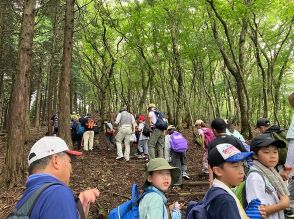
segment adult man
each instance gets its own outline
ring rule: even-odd
[[[156,106],[156,105],[152,103],[148,105],[148,109],[149,115],[148,113],[149,118],[149,122],[151,129],[152,127],[152,132],[148,142],[148,148],[149,158],[152,159],[158,157],[164,157],[164,130],[160,129],[155,125],[157,121],[157,117],[156,112],[157,111]]]
[[[236,147],[236,148],[242,152],[245,152],[246,150],[241,141],[233,136],[229,135],[226,134],[226,124],[224,120],[220,118],[215,118],[211,123],[211,127],[216,137],[215,139],[209,142],[208,147],[208,151],[209,151],[217,145],[223,143],[229,143]]]
[[[84,218],[88,214],[90,203],[94,203],[100,192],[96,189],[87,190],[79,194],[79,199],[84,210],[78,210],[78,204],[77,199],[70,188],[68,187],[70,180],[70,176],[72,172],[71,156],[79,156],[83,154],[81,152],[69,150],[69,149],[65,142],[61,138],[52,136],[46,136],[36,142],[31,149],[28,157],[29,169],[29,176],[26,185],[25,192],[15,207],[20,208],[25,201],[39,188],[46,183],[56,183],[42,192],[32,210],[29,219],[65,219],[63,218],[74,219]]]
[[[119,127],[118,132],[115,138],[116,138],[117,154],[116,160],[120,160],[124,157],[126,161],[129,161],[130,157],[129,158],[130,150],[130,138],[133,132],[134,134],[136,125],[135,119],[133,115],[127,111],[127,107],[126,106],[121,109],[121,110],[119,114],[117,115],[116,119],[115,124],[120,126]],[[124,142],[125,150],[124,154],[123,155],[122,148],[122,142]]]
[[[58,135],[58,129],[59,125],[58,112],[52,116],[50,120],[51,120],[51,122],[53,129],[53,134],[54,136]]]
[[[93,118],[90,114],[87,114],[87,118],[86,116],[84,120],[85,133],[83,135],[83,140],[84,150],[86,151],[91,150],[89,151],[93,150],[94,138],[94,134],[95,122]]]
[[[260,118],[259,120],[258,118],[255,129],[261,134],[265,133],[270,127],[270,121],[266,118]]]

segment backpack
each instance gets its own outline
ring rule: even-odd
[[[16,208],[10,213],[6,219],[29,219],[30,217],[30,215],[35,204],[42,193],[44,191],[48,188],[53,185],[62,185],[59,183],[54,182],[52,183],[47,183],[43,185],[35,191],[33,193],[20,207],[21,208],[17,209]],[[77,206],[78,211],[81,219],[85,219],[85,217],[82,205],[81,204],[78,197],[75,197],[75,199]]]
[[[30,217],[30,215],[34,206],[38,200],[38,199],[42,193],[44,191],[48,188],[53,185],[60,185],[62,184],[55,182],[51,182],[53,183],[47,183],[43,185],[35,191],[33,193],[20,207],[21,208],[17,209],[16,208],[10,213],[6,219],[29,219]],[[80,219],[85,219],[84,211],[81,203],[78,197],[75,196],[75,200],[77,205],[77,207],[80,217]]]
[[[147,194],[153,192],[157,192],[154,190],[148,189],[144,191],[144,192],[140,197],[138,187],[136,184],[133,184],[131,189],[132,193],[132,197],[131,200],[129,200],[123,203],[117,207],[111,210],[109,214],[108,219],[139,219],[139,203],[142,198]],[[163,212],[163,217],[164,215],[164,210]]]
[[[188,148],[188,141],[184,138],[182,134],[178,132],[173,132],[170,136],[170,141],[171,149],[176,152],[181,153],[186,152]]]
[[[246,197],[246,179],[249,174],[253,172],[255,172],[259,174],[263,179],[265,183],[265,179],[262,173],[257,170],[250,168],[242,183],[231,190],[235,193],[235,194],[238,199],[242,205],[244,209],[246,209],[248,205],[248,203]]]
[[[264,133],[266,133],[270,134],[273,139],[278,140],[282,140],[286,145],[286,147],[284,148],[278,148],[279,157],[279,161],[277,165],[281,165],[285,164],[287,155],[289,141],[288,143],[286,136],[286,132],[278,126],[277,125],[273,125]]]
[[[91,118],[89,118],[86,124],[87,129],[88,129],[92,130],[94,127],[95,121]]]
[[[211,192],[209,190],[204,197],[200,202],[190,201],[188,204],[187,210],[186,213],[186,219],[207,219],[207,211],[211,202],[218,196],[226,194],[227,192],[222,189],[218,188],[216,189],[214,188],[215,190]]]
[[[215,136],[213,132],[210,128],[201,128],[202,132],[203,130],[204,136],[204,142],[206,149],[208,146],[209,142],[215,139]]]
[[[85,131],[85,127],[82,126],[80,122],[78,122],[76,128],[76,135],[83,135]]]
[[[162,112],[156,111],[154,111],[155,114],[157,118],[156,123],[154,125],[157,129],[162,130],[166,130],[168,126],[168,124],[166,120],[164,120],[164,116]]]
[[[150,137],[151,131],[150,127],[146,124],[145,123],[142,131],[142,134],[147,137]]]

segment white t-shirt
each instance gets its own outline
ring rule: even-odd
[[[169,162],[171,162],[170,151],[171,146],[170,145],[170,135],[165,135],[165,141],[164,154],[164,158]]]
[[[231,135],[238,139],[242,142],[245,142],[245,140],[243,136],[242,136],[240,132],[234,129],[234,132],[233,133],[231,132],[227,129],[226,128],[226,133],[227,135]]]
[[[153,126],[156,122],[157,120],[157,117],[154,111],[150,111],[148,115],[149,115],[150,120]]]
[[[270,205],[277,204],[279,201],[278,195],[276,190],[275,190],[271,193],[265,191],[265,184],[264,180],[260,174],[255,172],[251,172],[248,176],[246,180],[246,198],[248,203],[252,200],[258,198],[261,202],[262,205]],[[277,212],[273,213],[274,214],[267,215],[267,219],[284,219],[284,215],[283,210],[281,215]]]

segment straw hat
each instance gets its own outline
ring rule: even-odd
[[[150,103],[148,106],[148,109],[152,108],[156,108],[156,105],[154,103]]]

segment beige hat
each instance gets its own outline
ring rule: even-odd
[[[170,164],[163,158],[155,158],[153,159],[152,159],[147,163],[146,168],[145,177],[145,181],[146,181],[150,173],[151,172],[159,170],[170,170],[171,172],[171,174],[172,182],[170,183],[174,184],[178,179],[181,174],[181,172],[179,168],[168,165]]]
[[[156,106],[154,103],[150,103],[148,106],[148,109],[153,108],[157,107]]]
[[[167,128],[167,130],[175,129],[177,128],[173,125],[169,125]]]
[[[195,125],[200,125],[204,123],[203,121],[199,119],[200,120],[196,120]]]

